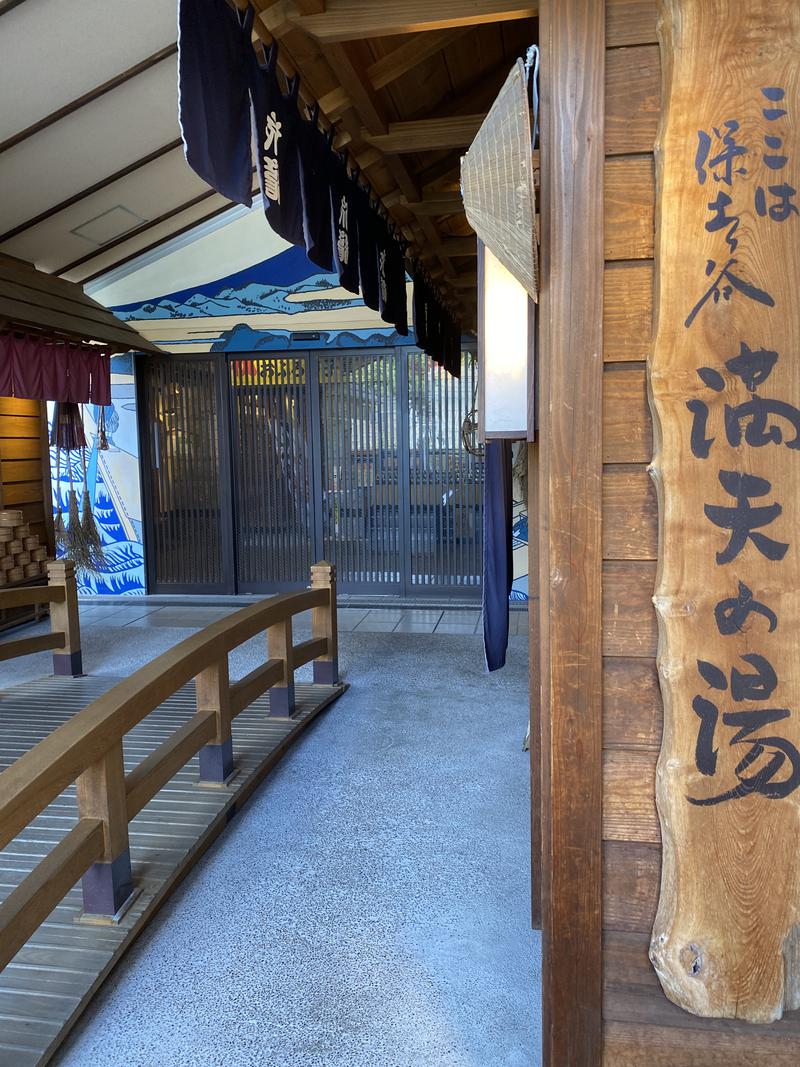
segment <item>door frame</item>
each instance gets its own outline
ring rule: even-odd
[[[165,354],[165,359],[176,362],[204,361],[211,363],[214,368],[217,421],[219,484],[219,507],[221,517],[228,513],[232,520],[220,523],[223,583],[178,583],[159,588],[156,571],[156,525],[152,476],[155,466],[153,425],[148,416],[146,369],[136,365],[135,386],[137,423],[139,439],[140,473],[145,575],[145,588],[148,595],[236,595],[236,550],[233,528],[232,464],[230,450],[230,417],[222,368],[228,369],[226,361],[219,358],[220,352]],[[146,356],[148,363],[160,357]]]

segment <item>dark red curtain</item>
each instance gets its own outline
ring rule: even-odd
[[[100,347],[71,342],[56,342],[37,337],[7,333],[0,335],[0,396],[51,401],[70,401],[76,403],[91,403],[105,406],[111,404],[110,369],[110,355]]]

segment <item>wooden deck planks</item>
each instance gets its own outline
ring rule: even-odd
[[[293,719],[269,718],[269,693],[259,698],[234,721],[233,736],[237,775],[225,788],[198,787],[198,758],[194,758],[149,802],[129,825],[134,878],[141,894],[118,926],[98,926],[77,922],[81,912],[81,886],[74,887],[0,975],[0,1067],[33,1067],[47,1062],[106,977],[173,888],[225,826],[231,816],[314,717],[340,695],[346,687],[296,683],[297,714]],[[33,745],[118,681],[113,678],[87,677],[77,679],[49,678],[0,692],[0,769],[4,769]],[[74,785],[59,797],[0,853],[0,900],[4,900],[32,869],[77,823]],[[126,774],[195,713],[194,687],[190,684],[162,705],[124,738]]]

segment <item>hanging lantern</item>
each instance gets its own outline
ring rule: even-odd
[[[527,291],[498,258],[479,239],[478,254],[479,427],[481,440],[496,438],[524,440],[528,437],[529,374],[530,346],[533,340],[533,305]]]

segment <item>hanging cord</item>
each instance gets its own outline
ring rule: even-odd
[[[472,399],[472,407],[463,420],[461,427],[461,438],[463,446],[469,454],[479,459],[483,459],[485,449],[478,439],[479,424],[477,406],[478,380],[476,376]],[[477,361],[473,354],[472,358],[473,364]]]
[[[109,450],[109,444],[107,436],[105,406],[101,405],[99,408],[96,439],[97,451],[105,451]]]
[[[62,501],[61,478],[61,448],[56,444],[56,492],[57,506],[54,527],[54,535],[57,548],[64,552],[66,549],[66,531],[63,513]],[[54,424],[57,416],[54,411]]]
[[[532,135],[532,148],[536,146],[539,137],[538,116],[539,104],[538,83],[540,60],[540,53],[537,45],[531,45],[527,50],[525,62],[525,69],[526,77],[530,83],[533,114]]]
[[[87,560],[87,565],[94,571],[99,571],[105,562],[101,537],[92,512],[88,482],[86,454],[86,444],[81,448],[83,476],[83,494],[81,524],[81,534]]]

